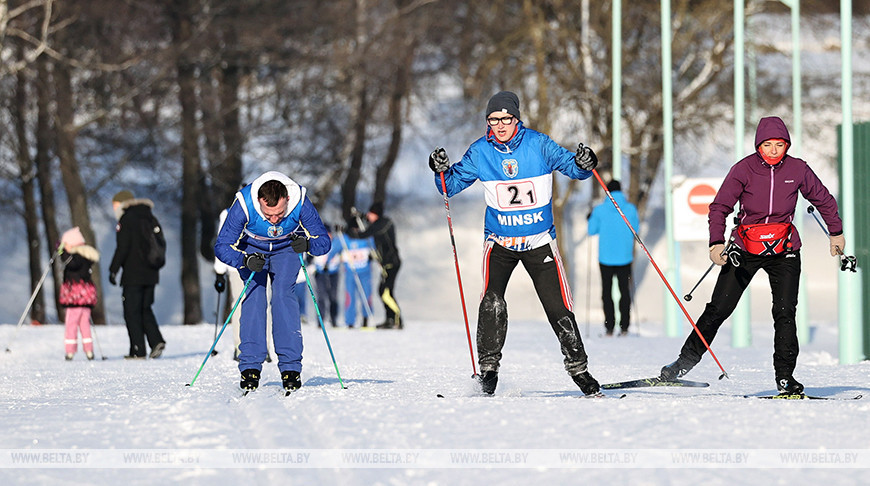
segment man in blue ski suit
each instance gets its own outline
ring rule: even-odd
[[[224,263],[239,270],[240,276],[244,282],[254,273],[241,303],[239,369],[242,375],[240,387],[248,392],[258,387],[262,364],[268,355],[266,340],[266,313],[270,304],[267,300],[267,285],[271,280],[272,334],[284,388],[289,391],[299,388],[303,345],[298,301],[295,296],[296,280],[301,264],[298,254],[308,252],[315,256],[329,252],[331,241],[317,211],[307,196],[304,188],[282,173],[271,171],[263,174],[238,192],[215,242],[215,255]]]
[[[477,337],[482,392],[490,394],[494,393],[507,330],[506,286],[514,268],[521,261],[531,277],[549,322],[561,345],[565,369],[585,395],[599,394],[599,385],[587,369],[587,355],[575,320],[572,297],[557,245],[552,206],[552,171],[558,171],[573,179],[588,179],[597,165],[597,158],[592,150],[580,143],[576,154],[565,149],[544,134],[525,127],[520,120],[519,99],[513,92],[501,91],[491,98],[484,113],[488,125],[485,136],[473,142],[459,162],[451,166],[444,148],[438,148],[430,155],[429,164],[435,175],[436,188],[443,193],[441,179],[443,173],[448,196],[454,196],[480,179],[484,187],[487,208],[484,227],[483,290],[479,309]]]

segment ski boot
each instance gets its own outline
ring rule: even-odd
[[[282,379],[284,390],[289,393],[298,389],[303,385],[300,378],[300,373],[296,371],[289,370],[282,372]]]
[[[94,353],[91,351],[87,351],[86,353],[86,357],[89,361],[94,359]]]
[[[572,379],[586,396],[594,395],[600,392],[600,385],[588,371],[583,372],[572,376]]]
[[[164,350],[166,345],[165,342],[160,342],[153,347],[150,354],[150,358],[155,359],[159,358],[162,354]]]
[[[478,379],[483,393],[490,395],[494,394],[497,385],[498,379],[498,372],[493,370],[489,370],[484,372]]]
[[[392,329],[396,328],[396,324],[394,319],[390,318],[389,318],[384,321],[384,322],[377,325],[376,326],[377,329]]]
[[[256,390],[258,388],[260,376],[260,371],[255,369],[248,369],[241,372],[240,388],[247,392]]]
[[[783,395],[799,395],[803,394],[804,386],[798,382],[791,375],[778,377],[776,378],[777,388],[778,392]]]
[[[71,354],[69,353],[65,355],[65,360],[68,361],[72,361],[74,357],[74,354]]]
[[[682,358],[678,358],[677,360],[663,367],[660,372],[660,381],[672,381],[685,375],[694,367]]]

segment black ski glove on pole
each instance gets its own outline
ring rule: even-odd
[[[436,173],[444,172],[448,169],[450,164],[449,159],[444,148],[439,147],[432,152],[429,157],[429,166],[432,171]]]
[[[258,272],[262,270],[265,264],[265,256],[261,253],[257,252],[252,254],[247,255],[245,259],[245,266],[249,269],[254,272]]]
[[[300,236],[293,239],[291,243],[292,249],[297,253],[303,253],[309,250],[310,246],[308,238]]]
[[[598,164],[598,159],[593,150],[582,143],[579,143],[577,151],[575,155],[575,164],[580,170],[590,171],[596,168]]]

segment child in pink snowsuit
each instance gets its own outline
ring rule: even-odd
[[[72,360],[77,350],[77,335],[80,329],[82,337],[82,346],[88,360],[92,360],[94,356],[90,325],[91,309],[96,303],[96,289],[91,278],[91,265],[99,259],[99,252],[93,247],[85,244],[84,238],[78,227],[74,227],[63,234],[61,241],[63,249],[61,256],[65,264],[63,279],[59,299],[60,304],[66,307],[65,326],[65,360]]]

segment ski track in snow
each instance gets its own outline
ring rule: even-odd
[[[404,331],[367,331],[330,328],[329,335],[346,389],[341,388],[320,330],[310,324],[303,327],[306,347],[301,389],[285,398],[276,364],[265,363],[260,389],[242,398],[229,338],[221,342],[192,387],[184,386],[192,379],[213,339],[213,326],[162,326],[168,349],[159,360],[124,361],[128,338],[122,325],[96,328],[106,360],[86,361],[80,351],[73,362],[63,361],[63,326],[24,326],[0,361],[3,450],[90,449],[174,450],[178,449],[407,450],[602,450],[663,449],[686,450],[868,450],[870,401],[806,401],[750,400],[742,395],[774,393],[771,330],[756,325],[751,348],[731,349],[726,325],[713,347],[731,377],[720,381],[718,368],[708,356],[686,378],[711,383],[709,388],[647,388],[607,391],[611,395],[627,394],[623,400],[580,400],[581,393],[564,371],[557,341],[547,322],[511,322],[495,396],[480,396],[475,386],[463,323],[409,323]],[[155,484],[165,481],[215,485],[245,483],[264,484],[468,484],[481,477],[500,484],[525,484],[536,479],[550,484],[613,480],[657,486],[695,480],[708,484],[864,483],[852,470],[835,468],[707,469],[702,468],[618,469],[602,467],[526,468],[493,467],[483,468],[152,468],[106,469],[0,468],[2,484],[48,484],[70,479],[85,484]],[[675,356],[684,338],[667,338],[647,322],[642,337],[614,338],[584,336],[593,375],[602,383],[651,376]],[[812,394],[826,396],[868,395],[869,362],[841,366],[836,363],[836,328],[821,325],[814,342],[804,346],[795,375]],[[15,325],[1,325],[0,342],[9,343]]]

